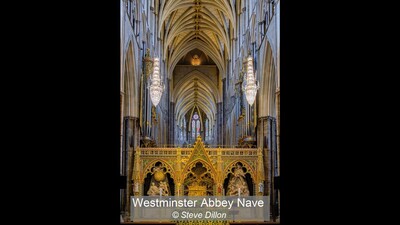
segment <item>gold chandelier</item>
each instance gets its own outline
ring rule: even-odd
[[[200,60],[198,56],[199,55],[194,55],[192,61],[192,65],[195,66],[199,66],[200,64]]]
[[[253,70],[253,59],[250,55],[247,59],[247,69],[246,80],[246,84],[244,88],[245,93],[247,102],[248,102],[251,107],[254,102],[256,97],[258,86],[256,83]]]
[[[162,84],[159,72],[160,68],[159,67],[159,58],[154,58],[154,62],[153,73],[151,77],[150,94],[151,100],[154,106],[156,107],[158,104],[161,98],[162,94],[164,90],[164,86]]]

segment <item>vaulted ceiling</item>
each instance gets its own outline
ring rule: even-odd
[[[167,63],[167,73],[170,78],[175,66],[186,53],[196,48],[198,48],[210,57],[216,64],[221,74],[225,74],[226,70],[226,62],[229,56],[230,46],[230,33],[234,32],[236,22],[234,14],[234,6],[231,1],[227,0],[168,0],[161,3],[159,32],[163,43],[163,53],[164,59]]]
[[[221,101],[221,97],[219,93],[217,85],[206,75],[197,70],[193,70],[182,79],[178,82],[173,92],[173,100],[175,103],[176,113],[176,117],[177,121],[183,121],[186,114],[190,114],[193,108],[196,107],[200,108],[206,115],[210,122],[211,127],[216,119],[215,116],[217,112],[217,105],[216,103]]]
[[[167,0],[161,2],[160,9],[160,15],[159,32],[162,43],[163,59],[166,63],[168,77],[173,80],[173,76],[174,69],[177,64],[183,64],[187,65],[188,60],[196,53],[197,56],[202,57],[203,63],[207,59],[208,64],[214,64],[219,69],[216,75],[220,79],[225,76],[227,67],[226,64],[229,58],[231,48],[230,43],[236,24],[234,10],[234,5],[231,0]],[[177,84],[173,89],[172,97],[175,103],[176,119],[180,121],[196,107],[205,113],[212,127],[216,119],[217,107],[217,103],[222,101],[220,91],[221,87],[210,79],[203,73],[194,68],[180,80],[173,82]]]

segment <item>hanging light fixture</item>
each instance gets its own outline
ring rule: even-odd
[[[151,77],[150,94],[151,100],[154,106],[156,107],[158,104],[161,98],[164,87],[161,82],[161,80],[159,72],[160,68],[159,67],[159,58],[154,58],[154,62],[153,73]]]
[[[200,60],[198,56],[199,55],[194,55],[192,60],[192,64],[193,66],[197,66],[200,65]]]
[[[253,102],[254,103],[258,87],[255,80],[253,69],[253,59],[250,55],[247,59],[247,69],[246,80],[246,84],[244,88],[245,93],[247,102],[252,106]]]

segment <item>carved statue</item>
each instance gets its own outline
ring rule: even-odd
[[[159,188],[154,184],[156,183],[152,182],[150,187],[147,193],[149,196],[154,196],[159,195]]]
[[[169,196],[170,194],[170,190],[168,178],[165,173],[164,171],[164,167],[162,165],[158,165],[152,168],[153,175],[151,178],[151,184],[149,188],[147,193],[149,196],[153,196],[160,195],[160,191],[162,192],[161,195],[164,196]]]
[[[168,196],[169,194],[169,188],[167,183],[163,181],[160,182],[160,187],[162,190],[162,196]]]
[[[264,191],[264,187],[263,183],[259,183],[259,192],[263,192]]]
[[[237,163],[229,182],[227,190],[227,196],[239,196],[237,195],[244,196],[249,196],[249,191],[247,183],[245,178],[245,174],[243,170],[241,165],[238,163]]]

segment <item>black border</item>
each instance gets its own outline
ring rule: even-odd
[[[28,147],[34,157],[28,159],[32,165],[21,174],[34,173],[28,186],[24,181],[22,194],[31,200],[31,204],[25,205],[24,209],[18,210],[23,221],[36,221],[39,217],[41,222],[49,222],[101,224],[120,224],[119,195],[120,188],[119,165],[119,114],[120,40],[120,1],[116,0],[111,2],[85,1],[74,4],[67,2],[59,3],[51,2],[51,7],[44,10],[43,15],[50,16],[40,25],[45,25],[45,32],[36,33],[34,28],[32,35],[41,40],[32,44],[38,45],[38,56],[32,58],[45,66],[35,76],[40,78],[40,82],[34,83],[35,89],[44,92],[41,96],[42,104],[29,107],[29,111],[41,110],[29,119],[37,121],[36,126],[27,126],[29,134],[35,136],[34,140],[42,140],[35,148]],[[40,128],[45,132],[37,132]],[[40,14],[38,9],[34,14]]]
[[[292,224],[303,223],[320,224],[326,221],[335,222],[343,221],[351,206],[350,202],[348,181],[352,178],[351,165],[344,163],[351,153],[347,147],[348,138],[346,135],[352,124],[348,116],[349,111],[343,109],[352,109],[346,104],[351,95],[351,89],[342,85],[351,79],[351,75],[347,74],[344,60],[352,50],[346,41],[347,26],[343,21],[350,18],[341,14],[343,8],[350,7],[338,4],[331,5],[326,2],[281,1],[281,86],[281,184],[281,224]]]
[[[43,174],[39,188],[35,188],[34,195],[39,200],[47,199],[44,209],[30,209],[47,220],[52,221],[119,224],[119,115],[120,33],[120,1],[111,2],[89,2],[70,5],[64,3],[52,9],[57,23],[47,25],[48,33],[42,37],[42,42],[49,44],[49,53],[43,58],[49,71],[44,88],[44,109],[41,118],[46,119],[46,133],[35,134],[44,140],[38,147],[44,146],[49,150],[39,156],[35,153],[34,165],[42,164],[43,170],[35,174]],[[343,184],[344,169],[337,165],[343,155],[337,154],[337,148],[344,145],[337,142],[340,138],[338,131],[343,128],[343,115],[334,110],[339,101],[331,97],[332,92],[337,93],[338,80],[334,64],[337,59],[332,54],[337,51],[338,44],[332,46],[332,31],[336,29],[322,20],[333,15],[326,8],[315,10],[306,1],[281,1],[281,137],[281,224],[296,224],[304,221],[319,224],[323,221],[340,221],[345,199],[341,194],[345,188]],[[45,123],[41,120],[37,125],[41,126]],[[56,96],[55,100],[47,96]],[[35,133],[33,128],[29,133]]]

